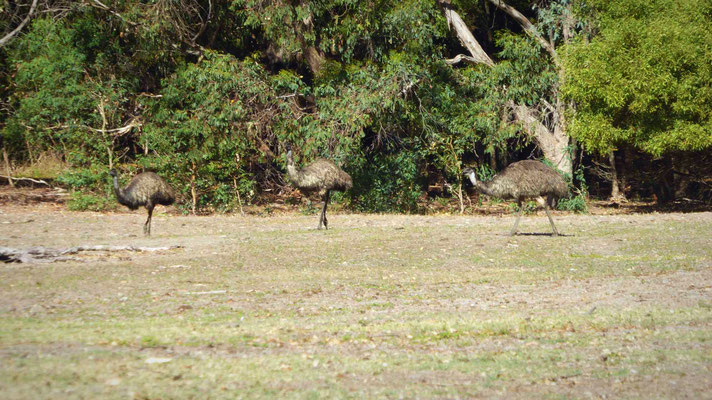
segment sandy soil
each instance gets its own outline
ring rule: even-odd
[[[184,365],[216,365],[214,380],[228,388],[224,393],[211,386],[200,389],[211,396],[229,398],[232,389],[252,397],[373,397],[468,398],[472,397],[709,398],[712,384],[712,213],[574,214],[555,213],[555,222],[565,237],[553,238],[544,213],[523,217],[518,237],[505,236],[514,220],[510,215],[476,216],[444,215],[427,216],[331,214],[329,231],[316,231],[316,215],[287,214],[268,217],[231,215],[183,216],[157,209],[151,238],[140,235],[145,212],[69,212],[61,204],[0,205],[0,245],[17,248],[40,246],[59,248],[83,245],[181,246],[177,249],[152,252],[87,252],[76,255],[81,260],[42,264],[0,264],[0,317],[10,328],[0,329],[0,356],[7,378],[0,383],[15,398],[53,397],[59,393],[32,384],[46,380],[65,391],[63,397],[85,397],[102,393],[108,397],[191,398],[190,384],[200,388],[200,374]],[[165,375],[138,376],[136,360],[148,357],[170,358]],[[95,377],[88,382],[67,382],[51,372],[45,379],[32,376],[56,365],[66,365],[77,374]],[[269,373],[236,372],[220,363],[253,363]],[[82,358],[86,353],[111,354],[104,364]],[[169,389],[172,380],[185,383],[184,391]]]

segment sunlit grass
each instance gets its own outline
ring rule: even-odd
[[[694,217],[568,217],[561,222],[561,230],[571,236],[559,238],[538,235],[504,236],[512,218],[492,219],[338,215],[332,218],[335,229],[325,232],[302,228],[314,222],[312,217],[238,218],[167,218],[159,222],[166,235],[132,240],[184,245],[184,249],[152,254],[93,255],[85,261],[28,266],[11,265],[0,270],[0,386],[5,398],[340,398],[585,397],[587,392],[628,397],[702,396],[712,363],[712,303],[709,299],[710,265],[709,214]],[[108,243],[127,242],[126,236],[116,236],[112,224],[136,225],[134,215],[108,216],[99,221],[79,214],[53,215],[45,225],[8,226],[18,241],[71,241],[73,236],[56,236],[53,225],[94,231],[95,240]],[[525,232],[547,232],[548,222],[542,216],[522,219]]]

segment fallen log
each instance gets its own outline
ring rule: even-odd
[[[48,186],[52,186],[49,183],[43,180],[39,179],[35,179],[27,177],[17,177],[2,175],[0,175],[0,178],[2,178],[8,181],[11,185],[15,182],[27,181],[28,182],[40,184]]]
[[[137,252],[147,252],[169,250],[184,247],[182,246],[144,247],[136,246],[118,246],[100,245],[88,246],[84,245],[63,249],[56,249],[39,246],[26,249],[20,249],[5,247],[0,247],[0,261],[7,263],[11,263],[15,262],[22,263],[48,263],[60,261],[83,261],[79,258],[67,255],[71,254],[77,254],[81,252],[97,251],[108,252],[126,251]]]

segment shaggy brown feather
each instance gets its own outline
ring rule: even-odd
[[[143,206],[147,209],[148,215],[147,221],[144,225],[144,234],[150,235],[150,228],[153,208],[158,204],[165,205],[170,205],[174,203],[176,198],[175,193],[171,187],[159,176],[152,172],[146,172],[136,175],[125,188],[121,189],[118,184],[118,180],[116,170],[112,169],[109,174],[113,177],[113,186],[115,194],[119,203],[133,210]]]
[[[535,198],[544,208],[551,224],[554,235],[559,235],[549,212],[549,207],[553,207],[558,199],[568,195],[568,186],[560,174],[540,161],[534,160],[525,160],[510,164],[504,170],[497,174],[488,182],[477,181],[474,171],[468,167],[463,172],[477,189],[484,194],[504,199],[515,199],[519,205],[519,209],[515,223],[510,235],[516,232],[521,215],[522,203],[526,198]]]
[[[310,193],[317,192],[323,195],[325,190],[329,190],[344,191],[352,188],[352,180],[350,176],[338,167],[331,161],[321,158],[317,158],[311,163],[298,171],[292,164],[292,168],[288,167],[288,174],[290,179],[297,188],[304,192]]]
[[[333,162],[322,158],[318,158],[308,165],[298,170],[294,163],[291,150],[289,150],[286,156],[287,160],[287,171],[289,178],[293,185],[305,194],[318,193],[323,199],[324,203],[319,220],[318,230],[323,225],[328,230],[328,221],[326,217],[326,211],[330,196],[330,191],[344,191],[352,188],[353,185],[351,177]]]
[[[478,188],[487,194],[504,199],[513,199],[517,200],[521,198],[552,197],[556,199],[567,196],[568,192],[568,188],[566,183],[561,176],[555,171],[541,162],[536,160],[525,160],[510,164],[509,166],[499,173],[490,182],[479,182]]]

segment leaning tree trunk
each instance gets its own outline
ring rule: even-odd
[[[516,105],[512,104],[512,110],[515,120],[520,123],[529,136],[531,136],[544,155],[544,157],[555,165],[559,170],[571,177],[573,172],[569,138],[565,133],[564,127],[563,113],[556,112],[554,118],[556,118],[554,129],[550,130],[540,121],[538,113],[534,109],[521,105]]]
[[[553,114],[551,127],[547,127],[543,122],[543,118],[537,110],[524,105],[510,104],[511,113],[514,121],[521,124],[524,130],[535,142],[546,158],[565,174],[572,176],[573,171],[572,158],[570,152],[570,141],[565,129],[565,105],[556,94],[557,100],[554,105],[548,105]],[[453,28],[459,40],[471,55],[459,55],[445,62],[452,65],[464,60],[473,63],[494,66],[494,62],[484,51],[462,19],[452,7],[449,0],[436,0],[447,20],[449,26]],[[537,40],[540,44],[550,55],[559,72],[560,86],[563,82],[563,70],[557,54],[552,43],[544,39],[537,31],[533,24],[523,15],[500,0],[488,0],[493,4],[506,13],[520,24],[525,32]],[[570,30],[566,30],[570,36]]]

